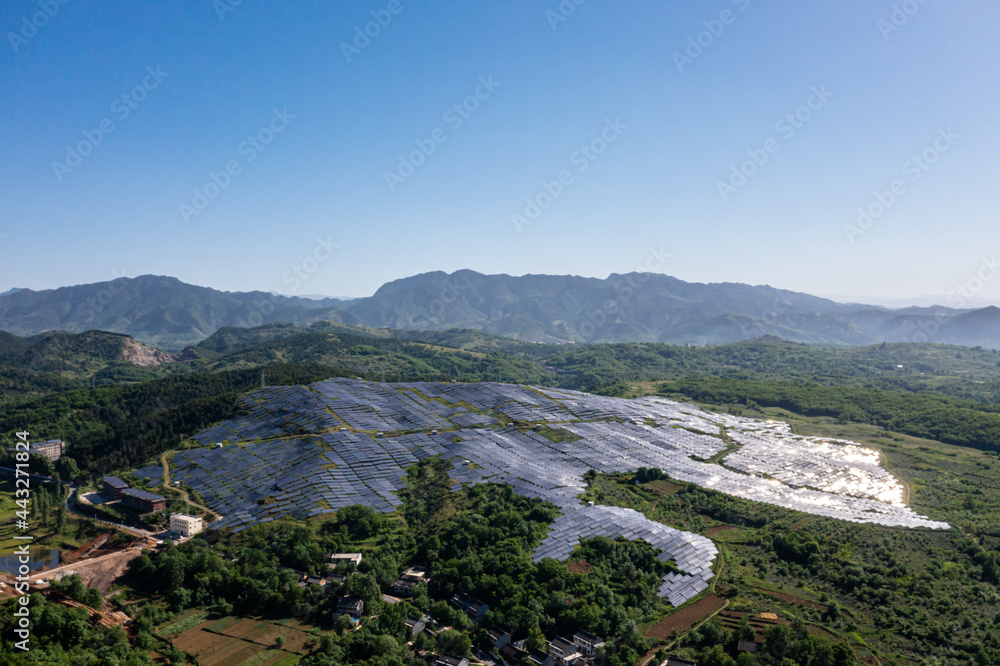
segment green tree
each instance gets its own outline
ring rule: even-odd
[[[342,636],[354,628],[355,624],[354,620],[348,615],[342,613],[334,622],[333,629],[338,635]]]
[[[436,643],[438,650],[458,656],[463,657],[470,656],[471,640],[465,633],[449,629],[439,634],[436,639]]]

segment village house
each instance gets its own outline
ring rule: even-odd
[[[512,638],[511,634],[500,629],[496,628],[490,630],[489,635],[491,641],[497,650],[501,650],[506,646],[510,645]]]
[[[489,608],[488,605],[463,592],[460,592],[453,595],[450,600],[451,605],[464,613],[471,619],[476,622],[481,622]]]
[[[559,666],[567,666],[574,660],[583,656],[579,646],[571,640],[561,637],[557,637],[548,644],[548,654],[552,656],[555,662]]]
[[[409,567],[393,584],[392,590],[398,594],[410,595],[414,594],[415,588],[422,583],[429,583],[430,579],[427,576],[426,570],[422,567]]]
[[[362,559],[362,555],[359,553],[336,553],[330,555],[329,561],[331,567],[335,567],[343,562],[351,563],[358,567]]]
[[[596,655],[596,650],[605,644],[603,639],[591,633],[582,630],[576,632],[572,637],[572,641],[579,647],[583,655],[587,657],[592,657]]]
[[[347,597],[343,597],[338,602],[336,610],[333,615],[333,619],[335,620],[342,615],[347,615],[356,620],[360,619],[364,612],[364,602],[361,600]]]

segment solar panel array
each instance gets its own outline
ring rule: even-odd
[[[669,573],[657,592],[676,607],[707,588],[713,575],[712,565],[718,552],[713,542],[706,537],[678,530],[649,520],[642,514],[631,509],[595,505],[577,509],[558,518],[553,524],[550,533],[533,555],[536,562],[546,557],[562,560],[569,558],[574,547],[583,540],[600,536],[611,538],[640,539],[661,550],[658,559],[665,562],[671,559],[685,574]]]
[[[881,466],[878,453],[849,441],[825,438],[795,436],[788,433],[775,434],[744,431],[733,433],[733,439],[743,445],[740,449],[723,457],[723,463],[730,467],[752,474],[765,474],[792,487],[809,487],[828,492],[857,497],[867,497],[904,507],[902,484]]]
[[[244,397],[251,413],[201,432],[195,439],[200,443],[239,442],[232,445],[179,452],[173,457],[174,477],[192,486],[223,519],[219,524],[238,530],[283,516],[306,518],[360,503],[388,513],[397,508],[406,467],[429,456],[440,455],[453,462],[451,477],[460,485],[487,482],[508,484],[521,495],[553,502],[562,513],[533,556],[566,559],[578,541],[595,535],[645,540],[661,550],[660,559],[674,561],[681,573],[666,576],[659,593],[678,605],[706,588],[717,551],[710,539],[670,528],[629,509],[583,505],[578,497],[585,489],[583,474],[590,468],[607,474],[649,467],[665,470],[671,477],[748,499],[849,521],[945,529],[947,525],[915,514],[903,504],[901,484],[880,467],[877,453],[846,441],[797,437],[785,425],[705,412],[696,407],[654,397],[632,400],[595,396],[573,391],[491,383],[380,383],[332,379],[307,386],[264,388]],[[506,426],[512,422],[544,423],[566,429],[581,439],[554,443],[538,432]],[[723,458],[726,467],[701,461],[727,450],[729,444],[718,435],[722,428],[738,447]]]
[[[149,465],[133,472],[134,475],[139,478],[145,479],[150,486],[156,486],[161,484],[163,480],[163,468],[158,465]]]

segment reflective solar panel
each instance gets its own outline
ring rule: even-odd
[[[220,524],[240,529],[284,515],[304,518],[360,503],[388,513],[398,506],[406,467],[429,456],[439,454],[452,461],[453,488],[485,482],[509,484],[519,494],[552,502],[562,512],[533,556],[566,559],[581,539],[600,536],[642,539],[660,550],[660,560],[673,560],[680,572],[666,576],[658,592],[676,606],[707,588],[717,551],[711,540],[657,523],[632,510],[582,504],[578,497],[585,489],[583,475],[589,468],[604,473],[633,471],[641,467],[661,468],[673,478],[746,499],[843,520],[910,527],[945,528],[949,525],[918,515],[903,504],[901,483],[879,465],[878,454],[850,441],[795,436],[786,425],[705,412],[696,407],[656,397],[627,400],[565,390],[489,383],[469,384],[415,383],[384,384],[335,378],[308,386],[263,388],[244,396],[251,413],[213,426],[194,438],[211,448],[178,452],[173,459],[173,477],[193,486],[224,519]],[[501,426],[509,422],[551,424],[579,436],[575,441],[552,442],[538,432]],[[723,458],[724,467],[694,460],[710,458],[729,447],[718,435],[721,427],[738,447]],[[213,447],[217,441],[237,442],[237,446]]]

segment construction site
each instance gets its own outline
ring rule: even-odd
[[[83,608],[89,613],[92,624],[109,627],[122,626],[128,630],[133,621],[110,601],[115,596],[112,587],[125,573],[130,563],[141,554],[143,549],[156,549],[159,545],[153,538],[139,537],[111,530],[75,550],[62,552],[58,566],[38,568],[29,575],[29,593],[44,595],[49,601],[72,607]],[[52,587],[51,581],[77,575],[85,586],[99,590],[104,597],[100,608],[94,608],[68,598]],[[15,587],[17,581],[13,575],[0,572],[0,600],[19,595]]]

